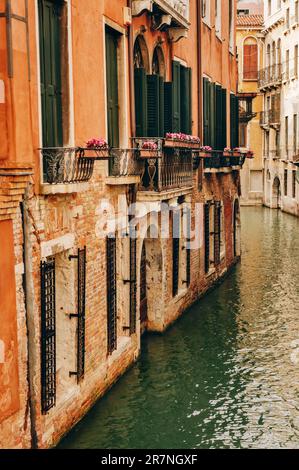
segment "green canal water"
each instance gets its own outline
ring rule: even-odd
[[[60,444],[59,448],[102,448],[106,449],[125,448],[163,449],[222,448],[299,448],[299,219],[283,213],[260,208],[244,208],[242,216],[242,262],[222,284],[194,306],[163,336],[147,336],[143,338],[142,354],[138,362],[89,413]]]

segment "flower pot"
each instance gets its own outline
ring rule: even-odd
[[[138,158],[143,159],[158,158],[158,154],[157,150],[147,149],[140,149],[139,153]]]
[[[241,156],[241,152],[237,151],[233,151],[232,155],[234,156],[232,157],[240,157]]]
[[[104,160],[109,158],[110,156],[109,152],[109,148],[105,147],[100,148],[96,147],[94,148],[87,148],[83,149],[84,151],[83,157],[87,158],[91,158],[102,159]]]
[[[224,157],[231,157],[232,153],[233,152],[228,151],[224,151],[223,154]]]

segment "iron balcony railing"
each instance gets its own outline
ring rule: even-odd
[[[257,114],[257,113],[251,111],[247,111],[243,110],[239,112],[239,118],[240,122],[248,122],[255,118]]]
[[[72,148],[53,147],[51,148],[44,148],[40,149],[42,154],[43,168],[43,182],[50,184],[68,184],[89,181],[93,173],[95,158],[87,157],[85,155],[84,149],[78,147]]]
[[[259,88],[269,87],[272,86],[276,86],[280,84],[282,80],[282,68],[281,64],[274,64],[276,65],[272,65],[260,70],[258,74],[258,84]]]
[[[269,124],[272,125],[280,125],[280,110],[278,109],[271,109],[269,112]]]
[[[208,155],[204,159],[204,167],[206,171],[212,169],[216,169],[220,171],[225,168],[227,169],[235,167],[242,167],[245,161],[246,154],[242,153],[234,155],[235,154],[227,154],[222,151],[216,151],[214,150],[210,152],[209,151]]]

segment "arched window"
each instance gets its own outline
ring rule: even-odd
[[[138,35],[135,41],[134,48],[134,68],[137,69],[141,69],[139,68],[145,69],[146,72],[149,73],[149,56],[147,46],[145,41],[142,35]]]
[[[244,40],[243,53],[243,78],[249,80],[257,80],[258,74],[258,47],[256,39],[251,37]]]
[[[153,53],[152,68],[152,74],[154,75],[158,75],[164,78],[165,74],[165,64],[164,55],[162,50],[160,46],[156,46]]]
[[[270,67],[271,65],[271,47],[269,43],[267,46],[267,67]]]

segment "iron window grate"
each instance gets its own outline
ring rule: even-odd
[[[55,406],[56,402],[56,311],[55,288],[55,259],[51,259],[41,263],[41,401],[42,413],[46,414],[49,410]]]
[[[107,330],[108,354],[112,354],[117,348],[117,298],[116,275],[116,238],[107,237],[106,243],[107,265]]]
[[[210,205],[211,204],[207,203],[204,206],[204,229],[205,249],[205,273],[208,273],[210,268]]]

